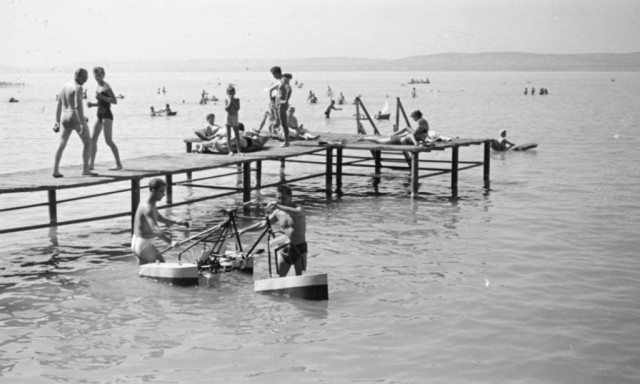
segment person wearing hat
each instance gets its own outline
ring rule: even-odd
[[[507,131],[503,129],[503,130],[500,131],[500,138],[498,139],[492,139],[491,142],[491,147],[496,151],[506,151],[510,149],[515,146],[515,144],[506,139]]]

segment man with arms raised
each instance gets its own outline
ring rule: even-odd
[[[144,264],[157,261],[164,262],[165,260],[153,243],[156,236],[175,248],[179,247],[179,242],[171,239],[170,235],[160,229],[158,221],[167,225],[176,224],[183,225],[188,228],[190,224],[185,220],[176,220],[163,217],[158,211],[156,205],[165,195],[166,187],[166,182],[160,178],[155,178],[150,181],[149,186],[150,193],[147,201],[140,201],[135,214],[134,221],[134,233],[132,237],[131,248],[138,259],[139,264]]]
[[[64,177],[59,171],[59,166],[63,152],[66,146],[72,131],[76,130],[83,143],[83,175],[94,176],[98,174],[89,170],[89,162],[91,154],[91,140],[87,120],[84,115],[82,102],[83,98],[83,90],[82,85],[88,80],[88,74],[85,69],[81,68],[75,72],[75,81],[64,84],[59,94],[56,115],[56,123],[54,127],[55,132],[60,131],[60,125],[62,125],[63,129],[59,146],[56,152],[53,173],[53,177],[57,178]]]

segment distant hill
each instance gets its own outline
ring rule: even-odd
[[[640,52],[626,53],[564,54],[540,54],[516,52],[496,52],[492,53],[449,53],[415,56],[399,59],[370,59],[339,57],[327,58],[309,58],[285,60],[245,59],[156,60],[123,62],[123,61],[103,61],[99,63],[113,71],[165,71],[169,72],[192,71],[266,71],[274,65],[280,65],[287,71],[309,72],[322,71],[338,72],[343,71],[481,71],[592,71],[635,72],[640,71]],[[20,71],[39,72],[61,71],[67,72],[81,66],[87,68],[93,67],[96,63],[81,62],[63,66],[44,68],[21,68],[0,66],[0,73]]]

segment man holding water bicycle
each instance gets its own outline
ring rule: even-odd
[[[288,237],[288,244],[282,248],[278,254],[278,273],[280,277],[285,277],[293,264],[297,276],[306,272],[307,258],[306,227],[306,215],[303,207],[292,202],[292,189],[287,185],[281,185],[277,187],[276,201],[272,202],[267,205],[267,210],[271,212],[268,218],[270,222],[279,222],[282,232]],[[264,227],[268,224],[264,221],[238,231],[240,235],[247,231]]]

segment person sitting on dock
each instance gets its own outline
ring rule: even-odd
[[[238,129],[239,135],[238,140],[232,140],[229,145],[224,132],[208,141],[200,144],[196,144],[193,152],[200,153],[209,152],[228,153],[231,145],[231,150],[237,150],[238,142],[240,146],[241,151],[254,151],[263,147],[269,137],[260,136],[258,132],[252,131],[246,132],[243,123],[238,123]],[[236,134],[233,131],[232,135]]]
[[[54,131],[58,132],[62,124],[61,140],[55,156],[53,172],[53,178],[60,178],[64,176],[59,171],[59,165],[71,133],[76,130],[83,143],[83,170],[82,175],[95,176],[98,174],[89,170],[89,165],[91,154],[91,139],[88,124],[88,119],[84,116],[82,99],[83,95],[83,84],[88,80],[88,74],[85,69],[81,68],[75,72],[75,78],[74,82],[68,82],[61,89],[57,103],[56,116],[56,122],[54,127]]]
[[[215,124],[215,114],[211,113],[206,116],[206,120],[208,124],[205,128],[199,129],[193,132],[202,140],[208,141],[214,139],[218,137],[224,136],[224,132],[220,126]]]
[[[291,106],[288,110],[287,122],[289,126],[290,130],[290,137],[294,139],[315,140],[319,136],[314,136],[309,133],[303,126],[303,124],[298,124],[297,116],[294,116],[295,111],[295,107]]]
[[[277,187],[276,201],[269,203],[266,210],[271,211],[268,219],[272,223],[279,222],[282,230],[289,240],[289,243],[279,252],[277,252],[278,273],[280,277],[285,277],[293,265],[297,276],[306,273],[307,257],[308,252],[306,238],[306,214],[303,206],[293,203],[292,198],[292,190],[290,186],[284,184]],[[247,231],[266,227],[266,221],[262,221],[258,223],[243,229],[238,232],[240,236]]]
[[[265,111],[263,117],[263,118],[259,126],[258,133],[263,129],[266,124],[268,124],[268,129],[271,134],[272,134],[276,133],[277,129],[276,124],[276,118],[273,114],[273,111],[270,105]]]
[[[176,224],[183,225],[188,228],[190,224],[185,220],[176,220],[164,217],[158,211],[156,205],[165,195],[167,184],[162,178],[153,178],[149,183],[149,189],[150,191],[148,199],[139,203],[134,217],[134,231],[131,242],[131,250],[137,258],[139,264],[151,263],[156,261],[165,262],[165,259],[155,246],[154,243],[155,236],[170,244],[171,248],[177,248],[180,242],[173,240],[170,235],[160,229],[158,222],[168,225]]]
[[[492,139],[491,142],[491,147],[493,150],[502,152],[503,151],[507,151],[511,149],[511,148],[515,146],[515,144],[506,139],[507,131],[503,129],[503,130],[500,131],[500,138],[498,139]]]
[[[367,141],[385,145],[415,145],[417,146],[423,143],[428,143],[429,131],[429,126],[427,121],[423,117],[421,111],[417,110],[410,115],[414,121],[418,122],[418,126],[415,130],[410,127],[408,127],[395,131],[394,134],[387,136],[365,136],[360,138],[355,142]]]

